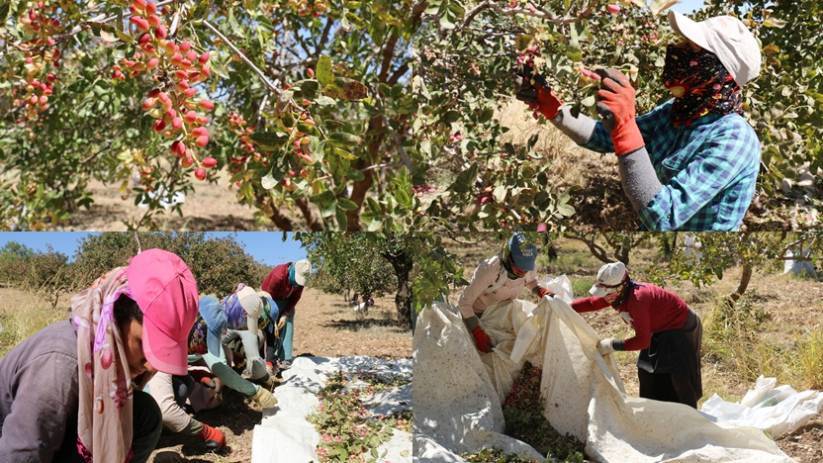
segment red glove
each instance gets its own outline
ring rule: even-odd
[[[200,433],[200,437],[205,443],[208,448],[213,449],[219,449],[225,446],[226,442],[224,433],[219,429],[203,423],[201,432]]]
[[[479,351],[484,353],[488,353],[492,351],[492,343],[491,339],[485,331],[480,326],[476,326],[471,333],[474,339],[476,346]]]
[[[537,289],[537,293],[540,299],[542,299],[546,296],[554,296],[554,293],[547,289],[548,288],[539,287],[539,286],[535,289]]]
[[[598,92],[598,106],[606,112],[611,112],[614,124],[611,134],[615,152],[619,156],[628,154],[646,146],[636,122],[635,91],[627,77],[617,69],[609,69],[601,82],[601,88]]]
[[[562,102],[554,92],[549,88],[542,86],[536,86],[537,96],[537,105],[530,105],[531,109],[540,112],[545,117],[550,120],[554,118],[558,113],[561,106]]]

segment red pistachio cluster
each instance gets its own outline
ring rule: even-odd
[[[22,14],[19,20],[24,33],[28,37],[18,46],[24,52],[24,81],[15,87],[13,105],[23,109],[23,114],[18,122],[23,123],[27,120],[32,120],[49,107],[49,98],[54,92],[54,83],[59,79],[54,71],[61,66],[62,51],[58,48],[56,38],[65,31],[61,22],[56,16],[61,6],[58,2],[50,2],[41,1],[36,3],[35,8],[30,8]]]
[[[204,148],[209,144],[210,135],[206,126],[210,120],[204,115],[214,109],[214,102],[199,96],[200,92],[195,86],[207,80],[211,74],[209,52],[197,53],[189,41],[178,41],[170,37],[162,15],[165,11],[159,11],[153,0],[134,0],[130,6],[131,16],[129,20],[137,37],[138,47],[132,55],[113,67],[112,78],[121,80],[148,74],[159,85],[147,93],[142,105],[143,110],[155,120],[153,130],[171,141],[170,150],[180,161],[184,168],[195,166],[194,174],[197,179],[204,180],[207,175],[207,170],[215,167],[218,163],[214,157],[198,158],[195,147]]]

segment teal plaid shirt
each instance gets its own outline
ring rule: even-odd
[[[636,119],[656,174],[663,187],[645,208],[640,211],[640,220],[647,229],[656,231],[677,230],[702,231],[710,230],[721,231],[738,230],[754,195],[760,160],[760,144],[754,129],[738,114],[719,115],[711,114],[698,119],[689,127],[675,127],[670,121],[672,102],[668,101]],[[599,121],[593,135],[584,147],[599,152],[613,152],[613,146],[610,134]]]

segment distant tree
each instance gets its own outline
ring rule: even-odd
[[[339,293],[354,292],[361,294],[375,294],[378,288],[383,292],[395,291],[395,303],[398,316],[413,328],[416,312],[447,292],[449,285],[461,272],[452,255],[446,251],[437,237],[429,234],[362,234],[316,233],[298,235],[300,240],[307,247],[310,256],[319,268],[318,283],[322,282],[326,290]]]
[[[75,289],[83,288],[100,276],[114,267],[126,265],[131,257],[137,253],[139,249],[161,248],[176,253],[188,264],[197,280],[199,293],[203,294],[214,293],[220,295],[225,295],[233,291],[238,283],[243,283],[253,286],[258,286],[265,272],[265,267],[246,252],[242,245],[233,238],[206,238],[203,233],[145,233],[137,234],[115,233],[105,233],[98,235],[88,236],[80,244],[73,264]]]

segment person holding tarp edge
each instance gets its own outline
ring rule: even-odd
[[[740,20],[729,16],[718,16],[698,23],[676,12],[669,12],[670,25],[682,38],[680,42],[668,45],[663,72],[664,84],[674,98],[640,117],[636,116],[635,91],[629,79],[617,69],[598,69],[602,88],[597,93],[597,109],[604,120],[596,121],[582,114],[575,117],[539,75],[533,74],[528,66],[520,72],[525,77],[516,97],[544,116],[581,146],[599,152],[613,152],[617,155],[622,187],[641,222],[649,230],[731,231],[739,229],[754,195],[760,160],[760,143],[754,130],[743,117],[742,87],[760,73],[761,53],[757,40]]]
[[[479,318],[485,310],[497,304],[510,301],[518,297],[524,288],[528,288],[532,293],[540,298],[552,294],[549,290],[538,285],[536,275],[534,271],[537,254],[537,247],[529,241],[524,233],[516,232],[506,243],[501,253],[485,260],[477,267],[469,284],[461,294],[458,305],[463,321],[472,337],[478,350],[484,353],[491,353],[493,345],[492,340],[482,327]]]
[[[698,316],[675,294],[655,285],[633,281],[622,261],[603,265],[598,272],[596,281],[590,290],[591,297],[574,300],[571,307],[577,312],[586,312],[598,310],[611,306],[635,329],[635,336],[627,340],[603,339],[598,342],[597,350],[604,356],[617,351],[641,350],[637,363],[640,392],[640,397],[657,400],[682,403],[695,408],[702,394],[700,351],[702,336],[702,325]]]

